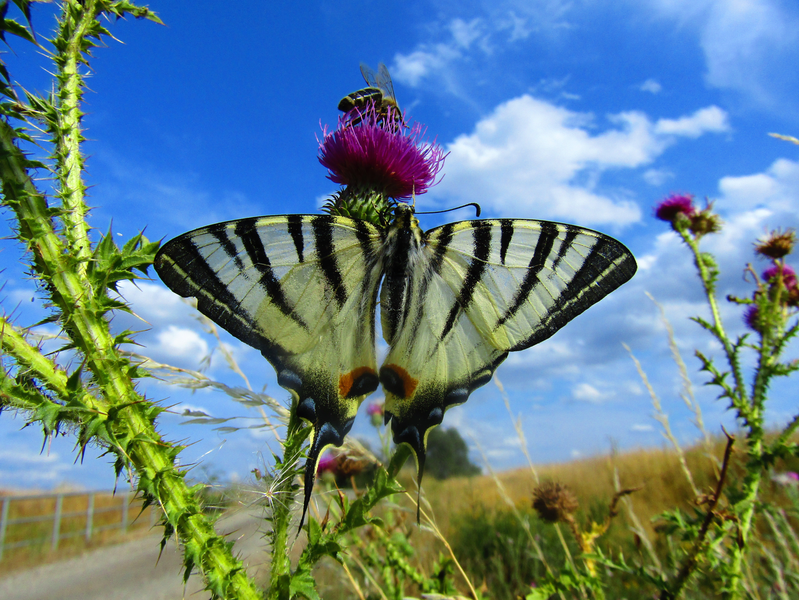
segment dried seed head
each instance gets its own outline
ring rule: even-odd
[[[556,482],[546,482],[537,487],[533,492],[533,507],[541,518],[546,521],[551,523],[569,521],[571,520],[571,515],[576,511],[579,506],[577,499],[567,486]]]
[[[796,243],[796,233],[792,228],[785,231],[777,230],[771,232],[766,239],[755,246],[756,252],[769,258],[778,259],[783,257],[791,253]]]

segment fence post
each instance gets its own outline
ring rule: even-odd
[[[95,496],[94,492],[90,492],[88,496],[88,504],[87,508],[86,521],[85,538],[87,542],[91,539],[93,531],[93,518],[94,510]]]
[[[128,524],[128,512],[130,499],[130,495],[127,491],[123,497],[122,516],[122,531],[124,534],[127,530]]]
[[[5,536],[7,524],[9,508],[11,500],[11,498],[7,496],[3,498],[2,512],[0,512],[0,560],[2,560],[4,545]]]
[[[56,504],[53,525],[52,538],[51,547],[53,551],[57,550],[59,541],[61,518],[62,510],[63,496],[60,492],[56,497]]]

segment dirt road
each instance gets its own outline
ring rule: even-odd
[[[15,573],[0,580],[0,597],[4,600],[178,600],[182,598],[202,600],[209,598],[210,594],[204,591],[201,576],[193,574],[184,590],[181,572],[181,557],[173,542],[169,543],[158,561],[160,536],[151,536],[146,538],[98,549],[79,557]],[[266,545],[258,529],[262,522],[257,510],[250,513],[237,512],[218,520],[217,531],[236,541],[235,551],[244,561],[250,575],[257,575],[259,569],[263,570],[267,556],[264,552]]]

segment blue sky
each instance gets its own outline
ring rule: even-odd
[[[539,346],[511,356],[497,373],[523,426],[532,458],[543,463],[606,452],[613,442],[622,448],[663,444],[647,392],[621,343],[626,343],[641,360],[681,442],[698,436],[680,395],[681,384],[657,309],[644,293],[649,292],[663,305],[676,333],[710,431],[735,424],[699,372],[693,348],[716,354],[718,350],[688,317],[707,312],[686,250],[652,213],[653,204],[672,191],[711,197],[727,225],[705,245],[720,258],[720,295],[752,293],[741,272],[753,259],[752,242],[773,227],[797,227],[799,204],[799,147],[766,136],[768,132],[799,133],[799,6],[787,0],[490,1],[481,2],[230,3],[151,3],[167,27],[130,20],[109,24],[118,39],[95,51],[85,108],[91,223],[101,233],[111,224],[122,241],[144,227],[150,239],[167,238],[216,221],[256,215],[314,212],[335,188],[315,157],[322,124],[335,125],[338,99],[363,85],[357,65],[385,63],[391,72],[400,106],[449,152],[442,183],[416,201],[422,211],[478,202],[487,216],[549,219],[579,224],[614,235],[628,245],[640,263],[636,278]],[[111,488],[114,479],[106,457],[75,465],[71,439],[57,440],[41,455],[41,437],[6,412],[0,418],[0,487],[47,488],[67,482],[91,488]],[[189,308],[156,280],[122,289],[144,323],[119,315],[114,326],[142,329],[142,350],[158,360],[193,369],[215,344],[197,325]],[[208,426],[181,425],[182,417],[166,413],[160,425],[167,438],[192,442],[182,457],[226,478],[244,478],[273,450],[274,440],[262,430],[219,432]],[[474,450],[479,442],[497,470],[520,465],[524,459],[497,387],[492,383],[474,393],[467,404],[449,411],[443,425],[458,427]],[[44,315],[30,299],[38,295],[19,264],[18,244],[0,241],[0,267],[4,267],[3,309],[24,325]],[[242,425],[259,417],[215,391],[186,392],[150,381],[142,390],[179,411],[190,406],[218,417],[243,416]],[[289,394],[277,386],[270,366],[257,352],[228,337],[223,338],[254,385],[286,403]],[[44,62],[36,51],[14,41],[8,60],[12,75],[31,91],[50,88]],[[797,392],[785,383],[775,388],[767,418],[777,426],[797,411]],[[239,386],[217,351],[206,374]],[[730,332],[743,333],[739,307],[723,305]],[[41,34],[51,27],[46,7],[34,7],[34,25]],[[470,215],[463,212],[423,218],[424,229]],[[376,440],[363,410],[353,434]]]

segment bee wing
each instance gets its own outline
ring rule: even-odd
[[[360,62],[360,70],[364,79],[368,86],[377,88],[379,87],[377,74],[372,68],[365,64],[366,63]]]
[[[379,63],[377,72],[364,63],[360,63],[360,68],[362,75],[369,86],[373,88],[378,88],[383,92],[384,100],[389,100],[392,104],[396,104],[396,98],[391,77],[385,64]]]
[[[384,95],[389,97],[396,102],[396,97],[394,92],[393,83],[387,68],[384,63],[379,63],[377,77],[377,85],[384,93]]]

